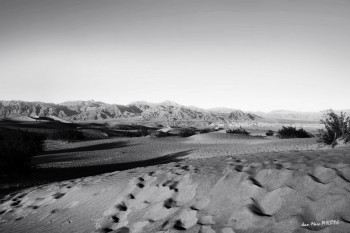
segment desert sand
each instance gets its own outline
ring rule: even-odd
[[[350,232],[350,146],[340,146],[334,149],[320,148],[315,139],[277,139],[273,137],[259,137],[230,135],[220,131],[183,138],[122,138],[64,144],[49,144],[50,151],[34,160],[39,169],[56,168],[59,173],[78,171],[86,166],[107,167],[118,171],[36,186],[3,196],[0,206],[0,232],[143,232],[147,233],[162,232],[227,233],[238,232],[323,232]],[[107,147],[98,147],[102,144]]]

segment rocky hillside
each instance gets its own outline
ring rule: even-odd
[[[70,101],[59,104],[36,102],[14,101],[0,101],[0,118],[14,117],[19,116],[38,116],[42,117],[53,116],[68,120],[78,121],[91,120],[130,118],[136,118],[147,121],[187,121],[196,120],[210,122],[216,122],[227,123],[241,121],[252,121],[261,118],[254,114],[247,114],[240,110],[224,111],[215,111],[202,109],[195,107],[188,107],[168,101],[157,104],[145,102],[135,102],[128,105],[107,104],[102,102],[92,101]]]
[[[268,113],[260,112],[254,112],[254,114],[268,119],[280,119],[293,120],[314,121],[318,122],[323,116],[326,111],[314,112],[301,112],[285,110],[274,110],[276,111],[266,112]],[[344,109],[342,110],[335,110],[336,113],[344,112],[348,114],[349,115],[350,114],[350,110],[348,109]]]
[[[322,116],[322,112],[302,112],[283,110],[274,110],[276,111],[264,112],[254,112],[255,114],[265,118],[281,119],[298,120],[318,121],[320,120]]]

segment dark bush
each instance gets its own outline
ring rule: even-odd
[[[269,129],[266,133],[266,136],[273,136],[275,132],[276,131],[270,130]]]
[[[278,137],[283,139],[290,138],[309,138],[313,136],[302,128],[298,129],[297,129],[294,127],[287,127],[283,126],[282,129],[278,130],[277,133]]]
[[[210,129],[210,128],[207,128],[199,130],[200,135],[201,134],[205,133],[209,133],[213,131],[213,130]]]
[[[141,136],[145,136],[150,135],[151,131],[146,127],[141,127],[138,131],[139,135]]]
[[[236,134],[245,135],[249,135],[250,133],[246,131],[246,130],[241,127],[240,128],[232,129],[230,129],[226,130],[226,133]]]
[[[196,134],[196,130],[190,129],[183,129],[185,130],[181,130],[179,133],[180,136],[183,137],[188,137],[192,136]]]
[[[20,130],[8,129],[0,129],[0,167],[1,173],[16,172],[22,173],[29,171],[31,167],[31,158],[39,152],[42,151],[44,137],[38,134],[26,132]]]
[[[324,130],[320,130],[319,133],[319,142],[323,142],[323,143],[331,145],[334,147],[337,143],[338,140],[342,140],[346,143],[350,141],[350,117],[348,116],[343,112],[340,113],[340,115],[336,114],[333,110],[328,110],[323,117],[321,121],[322,124],[324,124],[325,128]]]

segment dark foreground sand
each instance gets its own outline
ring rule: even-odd
[[[0,232],[143,232],[147,233],[162,232],[226,233],[239,232],[315,232],[350,232],[350,146],[342,146],[332,150],[318,150],[314,141],[291,141],[268,139],[233,138],[228,134],[218,134],[197,135],[180,142],[171,143],[166,141],[150,144],[142,143],[142,139],[136,144],[142,147],[125,146],[102,151],[104,155],[125,152],[121,160],[129,163],[128,159],[147,158],[148,163],[137,162],[132,169],[54,183],[31,188],[5,196],[0,203]],[[78,164],[68,160],[70,153],[77,153],[78,157],[95,158],[96,151],[85,152],[65,151],[36,158],[39,166],[46,167],[81,167],[85,160],[80,158]],[[153,163],[159,154],[167,155],[169,160]],[[60,154],[64,156],[62,161],[53,161]],[[153,151],[157,156],[145,156]],[[294,144],[294,151],[287,151]],[[110,159],[103,162],[108,165]]]

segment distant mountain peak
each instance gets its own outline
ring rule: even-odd
[[[164,122],[181,121],[187,122],[192,121],[197,121],[207,123],[216,122],[226,124],[236,121],[251,121],[255,118],[239,110],[232,111],[229,113],[216,113],[196,107],[187,107],[172,101],[167,100],[160,103],[151,103],[144,101],[138,101],[125,105],[108,104],[93,100],[77,100],[75,101],[67,101],[60,104],[56,104],[37,102],[30,102],[18,101],[9,103],[5,101],[0,102],[0,118],[19,116],[58,117],[68,121],[75,121],[112,119],[129,118],[136,118],[146,121],[160,121]]]
[[[212,112],[228,113],[234,112],[240,110],[238,109],[223,107],[216,107],[214,108],[209,108],[208,110]]]
[[[160,102],[160,104],[168,106],[183,106],[175,102],[169,100],[165,100],[167,101]]]

